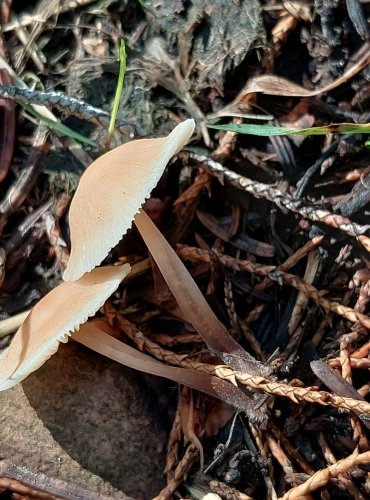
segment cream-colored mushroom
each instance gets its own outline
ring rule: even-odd
[[[129,229],[136,214],[158,182],[168,162],[189,140],[194,130],[194,121],[190,119],[180,123],[166,138],[144,139],[130,142],[110,151],[97,159],[83,174],[70,207],[69,218],[71,241],[71,253],[67,268],[62,278],[67,281],[76,280],[102,262],[109,252]]]
[[[17,384],[38,368],[57,351],[60,342],[66,342],[70,334],[74,331],[99,309],[116,289],[130,271],[130,266],[127,264],[119,267],[108,266],[95,269],[78,280],[73,282],[65,282],[58,286],[41,299],[31,311],[16,333],[10,345],[0,356],[0,390],[5,390]]]
[[[130,226],[134,217],[136,225],[169,287],[188,320],[197,330],[207,344],[209,348],[219,353],[224,361],[234,368],[262,375],[264,367],[243,349],[230,335],[223,324],[218,320],[190,275],[172,248],[144,211],[138,212],[141,206],[157,183],[167,163],[189,140],[194,129],[194,120],[187,120],[176,127],[168,137],[160,139],[145,139],[131,142],[108,152],[93,163],[82,176],[71,205],[69,216],[71,236],[71,256],[66,270],[63,276],[65,280],[74,280],[97,265],[105,258],[112,247],[116,245]]]

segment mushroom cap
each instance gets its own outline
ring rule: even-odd
[[[0,390],[5,390],[17,384],[38,368],[57,351],[60,342],[67,342],[69,335],[74,331],[99,309],[116,289],[130,271],[130,266],[126,264],[118,267],[110,266],[98,268],[87,274],[77,281],[62,283],[41,299],[31,311],[16,333],[10,345],[0,356]]]
[[[115,246],[130,227],[135,215],[158,182],[168,162],[189,140],[194,130],[194,120],[189,119],[181,123],[166,138],[144,139],[138,140],[125,144],[110,151],[99,158],[88,168],[82,176],[70,207],[69,218],[71,242],[71,252],[68,264],[62,278],[67,281],[74,281],[101,263],[111,249]]]

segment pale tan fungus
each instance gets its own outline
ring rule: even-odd
[[[97,159],[83,174],[70,207],[69,218],[71,241],[71,253],[67,268],[62,278],[67,281],[73,281],[100,264],[131,226],[134,217],[158,182],[168,162],[189,140],[194,130],[194,120],[190,119],[180,123],[166,138],[143,139],[130,142],[112,150]]]
[[[159,180],[167,163],[189,140],[194,130],[194,120],[187,120],[176,127],[168,137],[159,139],[146,139],[134,141],[117,148],[102,156],[91,165],[82,176],[70,208],[71,257],[63,277],[66,281],[73,280],[100,263],[107,255],[110,249],[117,244],[132,223],[134,216],[136,225],[181,309],[207,344],[209,348],[219,353],[224,361],[235,369],[260,374],[264,373],[264,367],[243,349],[230,335],[223,324],[219,321],[209,306],[198,287],[177,255],[144,211],[139,212],[141,206]]]
[[[96,312],[116,289],[130,271],[130,266],[126,264],[118,267],[110,266],[98,268],[87,274],[77,281],[62,283],[40,300],[28,315],[16,333],[10,345],[0,356],[0,390],[5,390],[17,384],[38,368],[57,351],[60,342],[67,342],[68,336]]]

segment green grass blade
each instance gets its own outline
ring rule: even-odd
[[[69,127],[57,121],[54,121],[40,114],[30,105],[26,105],[24,108],[25,112],[29,114],[32,117],[48,125],[52,129],[61,135],[66,136],[72,138],[81,143],[89,145],[95,147],[99,147],[95,142],[81,134],[75,131]]]
[[[239,133],[266,137],[271,136],[298,135],[310,136],[313,135],[323,135],[331,133],[352,134],[366,134],[370,133],[370,124],[361,124],[341,123],[339,124],[333,124],[325,126],[300,129],[297,129],[277,126],[250,124],[237,124],[215,125],[207,125],[208,128]]]
[[[122,38],[120,45],[120,67],[115,96],[110,122],[108,130],[108,136],[109,138],[113,135],[116,120],[121,96],[123,89],[124,79],[126,67],[126,54],[125,43]]]

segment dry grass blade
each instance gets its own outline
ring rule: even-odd
[[[28,310],[26,311],[18,314],[14,316],[12,316],[4,320],[0,321],[0,338],[2,338],[12,333],[19,328],[20,324],[21,325],[28,315],[30,311]]]
[[[309,298],[307,294],[302,291],[300,291],[297,296],[295,304],[289,321],[288,328],[289,333],[292,335],[300,325],[302,322],[302,318],[306,315],[307,307],[309,302]],[[312,286],[313,281],[314,282],[320,263],[320,256],[318,251],[314,251],[309,254],[307,260],[307,266],[303,278],[304,282]]]
[[[181,445],[181,441],[183,436],[181,424],[180,411],[181,407],[179,401],[178,403],[175,415],[173,419],[172,426],[169,436],[168,440],[167,449],[166,464],[164,470],[164,474],[166,475],[167,483],[172,479],[174,475],[174,471],[179,462],[179,449]]]
[[[328,92],[336,88],[347,81],[359,72],[363,70],[370,62],[370,50],[369,47],[363,56],[362,56],[358,62],[351,67],[340,77],[325,87],[313,90],[308,90],[302,86],[292,82],[284,78],[271,75],[262,76],[251,79],[241,93],[244,97],[247,94],[257,92],[271,95],[297,97],[311,97]]]
[[[46,20],[44,15],[40,15],[37,11],[33,14],[23,14],[18,20],[13,16],[11,20],[4,25],[3,29],[3,33],[8,32],[16,29],[22,27],[26,27],[32,25],[36,22],[45,22]],[[82,6],[87,5],[94,2],[96,0],[67,0],[63,1],[59,8],[59,13],[64,13],[77,8],[81,8]]]
[[[60,8],[61,0],[41,0],[38,4],[35,10],[34,15],[34,23],[28,40],[25,46],[19,55],[16,64],[16,68],[20,74],[21,73],[27,61],[28,56],[32,51],[34,43],[36,39],[42,31],[46,23],[50,18],[58,15]],[[18,28],[18,31],[24,32],[22,29]]]

